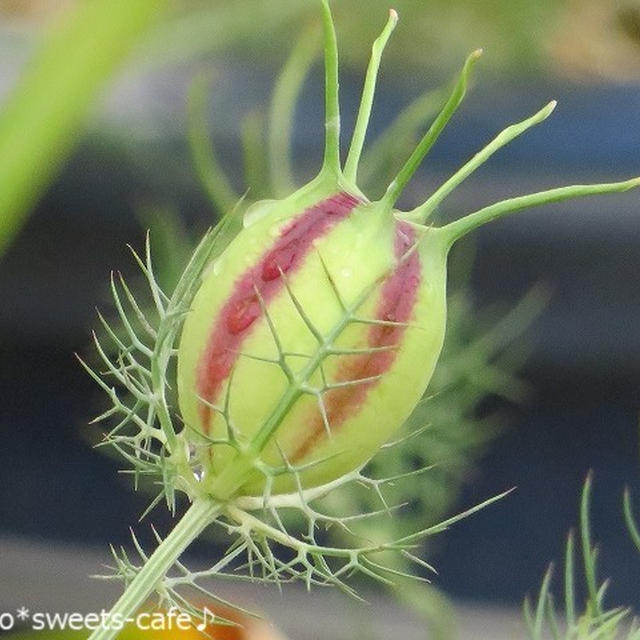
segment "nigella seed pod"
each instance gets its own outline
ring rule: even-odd
[[[526,207],[583,195],[622,191],[638,185],[638,179],[618,183],[558,188],[492,204],[440,228],[425,224],[443,199],[476,168],[502,146],[548,116],[556,104],[552,102],[530,118],[506,128],[418,207],[405,213],[394,209],[397,198],[465,95],[469,73],[481,52],[472,52],[440,114],[379,201],[370,201],[356,185],[358,163],[368,122],[381,52],[398,19],[394,11],[374,46],[352,141],[344,167],[340,163],[336,43],[329,7],[324,1],[326,96],[325,158],[321,171],[313,181],[283,200],[259,203],[246,213],[244,227],[204,276],[184,325],[178,356],[178,390],[181,415],[200,446],[194,447],[204,471],[204,489],[221,500],[239,494],[282,493],[329,483],[363,465],[404,422],[424,394],[440,353],[446,325],[446,259],[453,242],[481,224]]]
[[[205,279],[186,322],[180,350],[180,397],[184,419],[212,438],[225,438],[229,425],[249,447],[258,440],[261,459],[273,467],[282,466],[284,459],[297,468],[316,460],[325,460],[301,473],[305,485],[321,484],[365,462],[406,418],[423,393],[436,362],[444,332],[444,246],[432,246],[427,256],[417,241],[423,233],[389,215],[388,210],[345,191],[324,196],[321,189],[294,195],[296,215],[284,215],[277,209],[241,232]],[[232,447],[211,447],[208,463],[215,477],[239,455]],[[293,490],[295,480],[284,475],[275,482],[278,490]],[[257,481],[244,488],[255,491],[261,484]],[[221,409],[228,403],[227,416]]]

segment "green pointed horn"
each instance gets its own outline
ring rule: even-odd
[[[329,172],[337,177],[342,175],[340,163],[340,112],[338,92],[339,88],[338,69],[338,53],[335,29],[328,0],[322,0],[324,37],[325,83],[325,145],[322,172]]]
[[[504,217],[512,213],[523,209],[555,202],[586,196],[620,192],[624,192],[634,188],[640,186],[640,176],[625,181],[586,185],[574,185],[561,187],[526,195],[504,200],[482,208],[440,228],[439,232],[443,233],[449,246],[459,239],[478,227],[483,225],[490,221]]]
[[[387,128],[374,140],[367,146],[361,158],[358,170],[360,178],[365,184],[371,184],[378,175],[390,173],[387,168],[390,162],[399,156],[399,152],[407,146],[433,117],[437,114],[446,94],[442,89],[430,89],[425,91],[412,101],[397,114]]]
[[[453,90],[444,106],[427,132],[423,137],[409,158],[389,186],[381,201],[385,205],[391,210],[401,193],[419,166],[438,138],[442,131],[461,103],[466,93],[469,77],[475,63],[482,53],[482,49],[477,49],[468,56]]]
[[[406,218],[415,222],[426,222],[440,204],[452,191],[501,148],[532,127],[548,118],[557,105],[556,101],[552,101],[532,116],[518,123],[512,124],[503,130],[487,145],[467,162],[460,169],[429,197],[424,204],[405,214]]]
[[[369,65],[367,70],[357,118],[344,170],[345,178],[356,183],[358,167],[370,118],[380,64],[383,51],[398,21],[398,14],[392,8],[389,12],[389,18],[381,34],[373,43]]]

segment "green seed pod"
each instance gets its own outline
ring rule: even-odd
[[[397,198],[463,98],[471,69],[481,52],[474,52],[467,60],[452,93],[435,121],[379,202],[369,200],[356,185],[357,169],[371,108],[380,54],[398,18],[394,11],[374,47],[352,142],[344,167],[340,166],[336,44],[329,7],[324,3],[326,86],[326,134],[324,163],[317,178],[285,199],[254,204],[245,214],[244,227],[206,273],[185,322],[178,355],[178,396],[183,419],[207,446],[195,447],[204,471],[205,490],[221,500],[239,494],[285,493],[326,484],[365,464],[407,418],[425,392],[441,350],[446,325],[446,260],[451,244],[471,230],[488,221],[526,207],[580,195],[626,190],[638,184],[638,179],[614,184],[566,187],[496,203],[442,227],[424,225],[441,201],[492,153],[552,113],[554,102],[523,122],[508,127],[439,188],[423,205],[406,214],[394,208]]]

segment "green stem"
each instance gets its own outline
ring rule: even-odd
[[[566,545],[565,558],[565,569],[564,573],[565,591],[564,604],[565,602],[565,615],[567,624],[570,629],[574,627],[576,623],[575,590],[574,557],[574,536],[572,530],[568,536]]]
[[[445,234],[449,246],[476,228],[496,219],[506,216],[516,211],[536,206],[585,196],[619,192],[624,192],[633,188],[640,186],[640,176],[626,181],[611,183],[566,186],[523,196],[508,199],[480,209],[442,227],[441,231]]]
[[[592,544],[589,523],[589,513],[591,498],[591,493],[593,482],[593,475],[590,471],[585,481],[581,498],[580,509],[580,529],[585,578],[589,597],[589,607],[591,616],[595,618],[604,614],[601,604],[601,599],[598,594],[599,591],[596,576],[596,561],[597,553]]]
[[[238,201],[240,197],[231,186],[220,166],[212,149],[212,143],[208,124],[207,105],[207,97],[211,79],[202,73],[194,79],[189,90],[187,105],[187,133],[193,162],[200,181],[212,204],[222,214],[232,209]]]
[[[440,135],[442,131],[461,103],[466,93],[470,73],[475,63],[483,51],[479,49],[470,54],[465,63],[454,88],[446,103],[429,129],[399,172],[387,189],[382,201],[388,208],[392,208],[407,184]]]
[[[629,488],[627,487],[624,493],[624,502],[623,502],[625,521],[626,525],[632,540],[639,552],[640,550],[640,530],[633,514],[633,509],[631,499],[631,494]]]
[[[195,500],[173,530],[160,544],[155,551],[146,561],[136,576],[110,610],[109,618],[114,624],[102,626],[92,633],[88,640],[111,640],[119,634],[116,622],[132,617],[145,602],[158,586],[159,583],[192,541],[210,524],[221,509],[221,504],[206,498]]]
[[[398,14],[392,9],[389,13],[389,18],[381,34],[373,43],[370,61],[367,71],[360,105],[350,147],[345,165],[344,173],[347,180],[356,182],[358,167],[370,118],[377,80],[382,54],[392,32],[398,21]]]
[[[166,438],[166,447],[171,453],[175,453],[177,448],[176,443],[176,434],[166,398],[166,372],[168,364],[168,356],[164,354],[159,354],[155,353],[152,359],[151,368],[152,387],[155,399],[155,408],[159,423]]]
[[[322,170],[330,173],[336,177],[341,177],[339,140],[340,134],[340,119],[338,91],[339,87],[338,70],[338,55],[336,34],[329,6],[327,0],[323,0],[324,46],[325,68],[325,141],[324,158]]]
[[[256,110],[252,110],[243,118],[241,129],[243,153],[243,167],[249,202],[254,202],[263,198],[272,197],[271,189],[268,183],[268,168],[264,146],[264,132],[266,128],[266,123],[263,114]]]
[[[354,552],[354,548],[344,547],[323,546],[314,542],[298,538],[289,534],[257,517],[231,504],[227,506],[226,513],[248,530],[261,533],[265,538],[270,539],[284,546],[296,551],[303,551],[309,553],[317,553],[321,552],[335,558],[351,558]],[[372,544],[358,548],[359,554],[372,553],[384,550],[384,544]]]
[[[400,152],[412,144],[417,137],[417,133],[430,120],[437,114],[446,94],[440,89],[426,91],[415,99],[398,114],[387,128],[365,150],[360,161],[359,172],[362,182],[366,185],[377,185],[381,176],[390,172],[389,166],[400,158]]]
[[[294,183],[292,165],[292,130],[295,118],[295,109],[301,90],[318,50],[318,35],[315,29],[305,31],[298,40],[277,81],[270,108],[268,139],[269,167],[274,197],[280,198],[294,191]]]
[[[546,119],[553,111],[556,105],[556,101],[552,101],[532,116],[518,123],[512,124],[499,133],[492,141],[476,154],[430,196],[425,203],[403,216],[412,221],[425,223],[444,199],[471,174],[501,148],[525,132],[530,128]]]

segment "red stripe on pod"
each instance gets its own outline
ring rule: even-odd
[[[408,223],[398,222],[395,229],[394,252],[398,261],[396,267],[383,283],[375,319],[399,324],[375,324],[369,329],[367,343],[370,348],[399,346],[406,329],[406,324],[411,320],[421,278],[420,255],[415,250],[415,231]],[[323,399],[328,427],[334,432],[350,417],[356,414],[365,401],[369,391],[379,383],[378,378],[367,382],[329,390],[324,395]],[[345,362],[340,366],[335,382],[349,382],[380,376],[390,369],[396,357],[397,349],[376,351],[356,357],[345,357]],[[310,420],[311,432],[292,454],[292,461],[298,461],[307,456],[317,442],[326,435],[325,419],[318,410]]]
[[[347,216],[360,202],[357,198],[347,193],[340,193],[326,199],[307,209],[284,227],[272,246],[253,267],[246,270],[237,280],[227,301],[216,316],[206,347],[198,363],[196,385],[198,396],[212,404],[230,373],[238,356],[241,345],[250,333],[252,326],[262,313],[258,294],[266,304],[285,287],[280,272],[291,274],[301,265],[314,240],[324,235],[338,222]],[[203,431],[208,432],[212,408],[201,402],[200,415]]]

